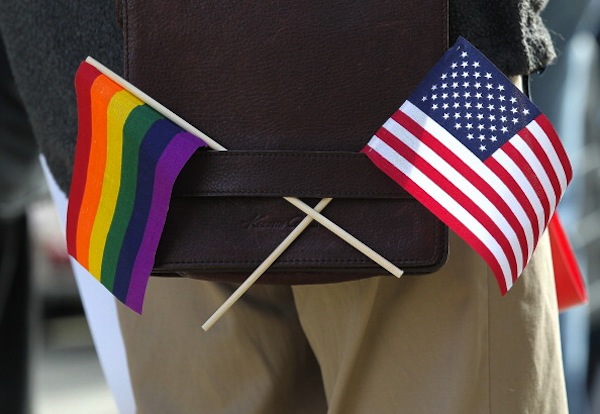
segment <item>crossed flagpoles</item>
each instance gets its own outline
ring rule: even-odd
[[[282,197],[287,201],[299,209],[307,215],[298,225],[237,289],[215,312],[201,327],[206,331],[211,328],[218,320],[258,279],[309,225],[314,220],[318,222],[346,242],[364,254],[383,268],[398,278],[402,276],[403,271],[320,213],[333,199],[324,197],[313,209],[296,197]],[[109,78],[130,92],[167,118],[188,132],[202,139],[212,149],[218,151],[226,151],[227,149],[174,113],[91,57],[87,57],[86,62],[92,65]]]

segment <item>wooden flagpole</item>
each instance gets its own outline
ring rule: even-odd
[[[203,326],[207,324],[207,330],[268,268],[285,249],[297,238],[313,219],[368,257],[396,277],[402,277],[403,271],[346,231],[321,214],[320,211],[332,200],[325,198],[316,206],[320,206],[319,210],[312,208],[297,198],[291,197],[284,197],[284,199],[303,211],[307,216],[257,269],[252,274],[240,288],[240,294],[236,291]],[[148,95],[91,57],[87,57],[86,61],[112,80],[127,90],[161,114],[188,132],[202,139],[211,149],[219,151],[226,151],[227,149]]]
[[[254,271],[218,309],[201,327],[207,332],[214,324],[255,282],[275,261],[310,224],[313,220],[311,216],[307,215],[282,242]],[[324,198],[315,206],[314,210],[320,212],[328,205],[332,198]]]

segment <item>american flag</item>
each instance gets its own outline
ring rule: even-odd
[[[377,166],[435,214],[482,256],[493,270],[503,295],[511,287],[529,260],[572,176],[572,170],[562,144],[548,120],[528,98],[480,52],[463,38],[459,38],[453,47],[447,51],[409,98],[375,134],[363,151]]]

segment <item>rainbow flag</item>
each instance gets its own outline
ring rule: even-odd
[[[75,78],[79,125],[67,216],[67,228],[66,232],[68,253],[74,258],[122,302],[135,311],[141,314],[145,291],[153,266],[158,245],[164,226],[174,182],[183,167],[198,148],[207,146],[201,139],[187,132],[170,121],[88,63],[84,62],[80,65]]]

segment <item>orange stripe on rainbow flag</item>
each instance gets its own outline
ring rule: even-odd
[[[78,255],[77,259],[81,265],[87,268],[89,264],[89,243],[95,217],[97,212],[101,194],[106,160],[106,154],[107,130],[106,126],[107,110],[110,100],[115,93],[123,89],[118,84],[103,76],[99,76],[92,85],[91,94],[95,97],[91,103],[91,116],[94,127],[92,131],[92,143],[90,151],[87,175],[96,178],[87,182],[83,196],[77,226],[77,249]]]

